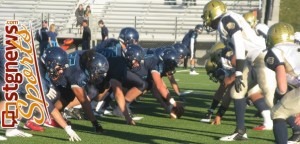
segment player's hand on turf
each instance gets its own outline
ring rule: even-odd
[[[242,79],[242,75],[238,75],[240,76],[236,76],[234,83],[235,84],[235,88],[236,92],[240,93],[238,92],[242,91],[242,86],[245,87],[245,86]]]
[[[52,88],[50,88],[48,93],[46,95],[50,100],[55,99],[57,94],[56,92],[57,91]]]
[[[69,141],[73,141],[71,142],[77,141],[81,141],[81,139],[76,133],[74,130],[72,130],[71,126],[67,125],[69,126],[67,126],[64,128],[67,133],[69,136]]]
[[[214,120],[211,124],[214,125],[220,125],[221,123],[221,117],[217,115]]]
[[[133,119],[129,119],[128,121],[127,119],[127,124],[130,125],[136,125],[135,121]]]

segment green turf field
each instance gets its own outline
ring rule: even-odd
[[[117,143],[121,144],[126,143],[189,143],[195,143],[212,144],[223,143],[217,140],[222,136],[232,133],[235,127],[235,117],[231,105],[223,120],[221,125],[217,126],[199,122],[200,117],[204,115],[211,102],[211,98],[217,87],[217,84],[210,81],[204,71],[204,69],[199,69],[200,75],[198,76],[189,76],[188,71],[182,72],[177,72],[175,76],[182,91],[187,90],[192,90],[195,92],[187,96],[186,109],[184,116],[180,119],[176,120],[171,120],[168,114],[165,114],[161,107],[151,95],[147,94],[141,102],[133,106],[137,107],[133,111],[139,116],[144,116],[142,120],[137,122],[137,126],[131,126],[125,125],[124,119],[115,117],[108,116],[104,118],[98,118],[102,125],[106,130],[106,134],[98,135],[91,132],[93,130],[89,121],[83,120],[71,120],[73,129],[78,133],[82,140],[82,142],[77,142],[86,144],[91,143]],[[67,136],[63,129],[51,128],[46,128],[46,132],[33,132],[27,131],[35,136],[31,138],[9,138],[8,141],[0,143],[21,144],[31,144],[35,143],[40,144],[50,144],[67,143]],[[248,129],[248,137],[251,139],[242,143],[244,144],[254,144],[252,143],[263,144],[274,143],[272,131],[263,131],[257,132],[250,129],[262,123],[262,119],[254,118],[255,109],[252,107],[247,108],[246,121],[246,126]],[[0,130],[0,134],[2,135],[4,131]],[[240,143],[242,142],[231,142],[234,143]]]

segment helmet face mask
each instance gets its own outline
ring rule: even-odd
[[[206,61],[205,68],[207,72],[207,75],[210,77],[208,78],[214,82],[218,82],[219,80],[215,77],[215,73],[218,67],[217,64],[213,62],[209,59],[209,60]]]
[[[221,16],[227,12],[227,6],[221,1],[217,0],[213,0],[209,2],[205,5],[205,6],[203,10],[203,15],[201,17],[203,20],[203,25],[208,32],[210,32],[217,29],[218,28],[218,24],[220,20]]]
[[[97,53],[94,51],[91,50],[86,52],[80,57],[80,64],[83,69],[84,69],[84,73],[87,75],[89,82],[90,83],[94,84],[98,84],[102,83],[107,74],[107,72],[109,69],[109,64],[106,58],[101,54]]]
[[[143,62],[144,58],[144,53],[142,48],[138,45],[127,45],[127,50],[125,54],[125,56],[127,63],[128,67],[133,68],[139,68],[141,63]],[[137,64],[138,62],[138,66]]]
[[[286,23],[280,22],[271,26],[269,30],[267,35],[266,42],[267,48],[272,48],[277,44],[286,42],[290,42],[294,43],[294,31],[293,27],[290,24]]]
[[[164,50],[159,56],[159,57],[163,62],[163,73],[174,74],[176,72],[175,68],[177,67],[180,60],[180,56],[177,52],[177,51],[171,48],[168,48]]]
[[[66,52],[59,47],[52,47],[51,49],[47,49],[43,55],[41,59],[42,59],[42,61],[45,65],[45,66],[50,78],[54,80],[57,80],[62,74],[65,69],[68,68],[68,56]]]

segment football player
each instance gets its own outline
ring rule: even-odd
[[[138,44],[139,38],[139,34],[135,28],[130,27],[126,27],[122,29],[121,28],[118,39],[111,38],[103,41],[98,45],[94,48],[97,52],[102,54],[107,57],[111,57],[124,56],[125,51],[126,53],[126,48],[128,44]],[[103,108],[103,111],[108,107],[110,102],[112,99],[111,97],[107,96],[104,100],[102,110]],[[110,49],[107,51],[103,49],[105,49]],[[99,104],[102,102],[98,102]],[[111,52],[112,51],[114,52]]]
[[[300,46],[294,43],[294,29],[290,24],[279,22],[270,27],[267,36],[267,47],[269,48],[266,56],[264,60],[265,60],[267,67],[276,72],[276,76],[277,82],[277,87],[276,92],[282,97],[280,101],[272,108],[272,116],[274,125],[273,130],[276,143],[280,144],[289,143],[300,143],[300,132],[295,132],[293,129],[293,136],[288,139],[288,135],[286,125],[286,119],[291,116],[297,116],[295,122],[300,126],[300,114],[299,116],[300,110],[299,111],[300,96],[299,98],[300,90],[299,88],[300,84],[299,78],[300,72],[299,73],[300,64],[298,59],[300,55],[299,52]],[[295,88],[290,91],[288,91],[288,84],[292,85]]]
[[[62,53],[61,50],[64,51],[60,48],[56,48],[55,51],[51,49],[47,50],[42,57],[48,74],[49,76],[49,80],[53,86],[56,93],[59,97],[55,104],[55,107],[60,110],[71,102],[76,97],[81,104],[84,111],[91,122],[94,128],[96,133],[103,133],[103,128],[97,121],[91,110],[91,106],[86,95],[84,88],[87,82],[86,74],[80,67],[78,61],[78,57],[75,56],[68,60],[68,57],[66,53]]]
[[[167,112],[170,112],[169,105],[173,106],[172,110],[170,114],[172,118],[178,118],[182,116],[184,110],[182,105],[174,100],[171,96],[163,80],[162,81],[162,76],[173,75],[175,72],[175,68],[177,65],[179,58],[178,53],[173,49],[165,49],[159,57],[155,55],[148,55],[144,60],[135,58],[144,51],[139,47],[133,47],[126,52],[125,56],[131,66],[130,70],[135,73],[142,78],[148,83],[148,90],[151,90],[152,94],[159,100]],[[129,95],[125,97],[128,102],[132,102],[138,95]]]
[[[218,125],[221,124],[221,120],[228,108],[231,100],[230,94],[230,90],[228,90],[228,86],[229,88],[232,83],[232,79],[230,82],[224,82],[224,80],[228,80],[230,79],[225,79],[225,77],[229,77],[233,75],[234,71],[234,67],[233,69],[232,64],[235,61],[229,62],[233,58],[228,58],[232,56],[230,55],[226,56],[225,51],[231,52],[229,50],[225,49],[224,50],[225,46],[222,42],[216,42],[212,47],[209,52],[211,58],[206,61],[205,68],[206,70],[208,75],[213,82],[220,82],[220,85],[213,97],[213,100],[210,107],[204,117],[199,121],[204,122],[210,122],[214,109],[217,108],[217,107],[221,100],[222,100],[221,106],[219,108],[216,114],[216,116],[212,124]],[[223,58],[223,61],[219,60]]]
[[[222,96],[226,90],[228,88],[232,85],[235,78],[234,74],[235,72],[236,61],[231,49],[227,48],[220,42],[218,43],[217,43],[210,49],[211,63],[209,74],[212,80],[216,81],[219,80],[220,82],[220,86],[218,90],[215,95],[220,95]],[[252,101],[254,105],[262,115],[264,119],[264,121],[263,125],[254,128],[254,130],[271,130],[272,128],[272,121],[270,115],[270,111],[266,103],[265,104],[265,100],[260,91],[257,91],[258,87],[258,85],[256,85],[248,91],[248,98]],[[225,98],[225,108],[228,108],[230,102],[226,103],[228,101],[226,97],[230,94],[230,90],[227,90],[227,91],[224,98]],[[211,108],[212,107],[216,107],[218,103],[213,101]],[[218,123],[218,121],[222,118],[217,116],[214,122]],[[225,109],[221,109],[221,113],[223,110],[227,110]],[[213,67],[212,69],[211,67],[212,65]],[[217,97],[213,97],[216,98],[217,100]]]
[[[126,46],[129,44],[138,44],[139,38],[139,34],[136,30],[135,28],[130,27],[126,27],[122,29],[121,29],[118,40],[113,38],[107,39],[103,41],[98,45],[94,48],[97,52],[102,51],[103,47],[104,48],[110,49],[114,51],[113,56],[124,56],[124,54],[126,51]]]
[[[114,51],[110,49],[103,49],[96,51],[106,56],[109,62],[110,66],[108,73],[107,79],[109,80],[111,84],[112,90],[115,96],[115,98],[120,98],[120,100],[117,99],[117,102],[123,102],[123,98],[125,104],[125,100],[124,97],[141,95],[147,87],[147,83],[141,78],[137,75],[132,72],[128,69],[128,67],[132,66],[128,64],[126,57],[120,56],[116,56],[114,55]],[[127,117],[127,123],[130,124],[135,124],[131,117]],[[131,47],[140,47],[137,45],[130,45],[130,44],[126,46],[126,50],[127,49]],[[142,52],[140,53],[139,54],[139,58],[143,59],[144,57],[144,53]],[[122,88],[127,88],[128,90],[124,96],[124,94],[122,90],[124,89]],[[121,106],[119,103],[119,107],[121,111],[125,117],[123,108],[120,107]],[[132,101],[126,101],[128,104]],[[117,109],[113,110],[116,111]]]
[[[258,23],[257,16],[253,13],[255,12],[250,11],[252,12],[245,13],[243,16],[247,22],[248,22],[252,29],[254,29],[256,33],[259,36],[263,36],[261,37],[266,38],[269,27],[266,25],[262,23]]]
[[[196,75],[200,74],[196,72],[195,69],[195,53],[196,49],[194,48],[198,34],[201,34],[203,30],[203,25],[199,24],[197,25],[196,25],[194,29],[189,30],[189,31],[184,37],[182,40],[182,44],[184,44],[188,49],[189,47],[190,64],[190,75]],[[187,68],[187,57],[184,62],[184,67]]]
[[[271,107],[273,104],[273,99],[275,91],[275,76],[268,72],[263,60],[265,55],[262,51],[266,48],[265,44],[264,39],[259,37],[250,26],[242,16],[238,14],[231,11],[227,12],[227,7],[222,1],[216,0],[212,0],[206,4],[204,8],[202,17],[204,21],[204,26],[207,31],[218,30],[221,40],[225,45],[234,49],[234,53],[236,57],[236,68],[234,84],[231,89],[231,96],[234,100],[237,127],[233,134],[228,136],[223,137],[219,140],[226,141],[242,140],[247,139],[246,129],[244,123],[244,117],[246,106],[246,100],[245,95],[249,89],[258,84],[259,86],[255,91],[257,92],[261,90],[266,99],[267,104]],[[253,79],[249,69],[253,69],[255,77]]]
[[[148,48],[144,49],[146,55],[154,55],[158,56],[162,54],[164,50],[169,49],[175,49],[179,55],[180,60],[182,60],[187,57],[188,53],[188,50],[184,44],[179,43],[175,43],[174,45],[164,47],[156,48]],[[167,75],[167,77],[175,93],[179,96],[179,100],[181,101],[185,101],[184,95],[188,94],[185,92],[180,92],[180,91],[179,87],[175,79],[174,75]]]

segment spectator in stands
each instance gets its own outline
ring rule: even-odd
[[[89,20],[89,15],[90,17],[91,11],[89,4],[86,8],[86,10],[84,12],[84,19]]]
[[[55,30],[56,30],[55,24],[51,24],[50,27],[48,34],[48,48],[53,47],[59,47],[57,39],[57,34]]]
[[[190,71],[190,75],[196,75],[200,74],[196,72],[195,69],[195,48],[194,48],[198,34],[201,34],[203,30],[203,25],[199,25],[201,24],[197,25],[196,25],[194,29],[189,30],[189,31],[184,37],[182,41],[182,45],[183,44],[187,46],[187,49],[188,47],[190,51],[188,55],[189,57],[190,55],[190,67],[191,67]],[[187,58],[185,58],[184,63],[184,67],[187,68]]]
[[[90,29],[88,25],[88,21],[87,20],[83,20],[82,27],[83,25],[83,29],[82,42],[82,50],[89,50],[90,48],[91,33]]]
[[[103,20],[99,20],[98,24],[101,29],[102,41],[106,40],[108,37],[108,33],[109,33],[108,29],[105,25]]]
[[[82,31],[82,23],[84,19],[84,11],[83,6],[84,5],[80,4],[75,13],[75,14],[77,21],[76,27],[80,26],[80,33],[79,31],[80,35]]]
[[[40,55],[42,55],[43,54],[45,49],[47,48],[48,44],[48,23],[45,19],[43,22],[42,20],[42,28],[36,31],[35,39],[38,41],[39,41],[39,45]]]

